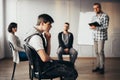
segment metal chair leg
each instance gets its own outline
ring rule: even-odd
[[[33,80],[34,72],[32,68],[31,71],[31,80]]]
[[[13,71],[11,79],[12,80],[14,79],[14,75],[16,67],[16,63],[14,63]]]
[[[31,80],[32,76],[32,70],[30,64],[29,65],[29,77]]]
[[[30,80],[33,80],[34,73],[33,69],[29,63],[29,76]]]

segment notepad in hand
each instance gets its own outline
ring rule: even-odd
[[[93,26],[100,27],[101,25],[97,22],[92,22],[94,23],[89,23],[89,26]]]

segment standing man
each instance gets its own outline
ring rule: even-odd
[[[108,39],[107,32],[108,27],[109,23],[109,19],[108,15],[103,12],[102,9],[101,4],[99,3],[94,3],[93,6],[94,11],[96,14],[94,17],[93,15],[92,22],[97,22],[101,25],[99,26],[97,26],[91,25],[90,28],[93,29],[94,33],[93,31],[94,37],[94,43],[95,51],[97,58],[96,57],[97,63],[97,64],[96,68],[91,71],[95,72],[99,72],[100,74],[104,74],[104,71],[105,67],[104,69],[105,64],[105,60],[104,49],[105,40],[107,40]]]
[[[73,64],[67,61],[65,61],[53,60],[50,56],[51,38],[51,34],[49,32],[50,28],[51,30],[52,25],[51,25],[54,21],[52,17],[47,14],[42,14],[38,16],[38,19],[37,24],[34,30],[37,31],[31,35],[27,38],[26,37],[26,41],[28,41],[29,45],[33,47],[37,52],[39,56],[39,57],[43,63],[43,65],[41,66],[43,69],[43,71],[53,67],[53,69],[49,70],[46,74],[48,76],[61,76],[65,78],[72,78],[72,80],[76,80],[76,79],[78,75],[77,71],[75,69]],[[43,34],[44,32],[44,36]],[[70,79],[66,79],[68,80]],[[55,66],[57,67],[55,67],[54,66]]]
[[[64,27],[63,31],[58,34],[59,47],[57,51],[58,57],[59,60],[63,60],[63,59],[62,55],[65,54],[70,54],[70,61],[73,63],[75,63],[76,58],[77,60],[77,53],[78,55],[77,51],[73,48],[73,42],[74,38],[72,33],[68,31],[69,29],[69,25],[70,25],[67,21],[64,25]]]

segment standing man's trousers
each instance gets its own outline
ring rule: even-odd
[[[96,58],[97,62],[96,60],[97,64],[97,67],[102,68],[104,68],[105,58],[104,51],[104,47],[105,41],[103,40],[99,40],[101,41],[94,41],[94,45],[96,56]]]

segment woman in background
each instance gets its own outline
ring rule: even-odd
[[[23,47],[21,45],[19,37],[14,34],[17,32],[17,23],[12,22],[12,23],[9,24],[8,29],[9,35],[8,39],[9,41],[13,46],[14,47],[13,52],[13,60],[15,63],[19,63],[20,61],[24,61],[28,60],[28,59]]]

